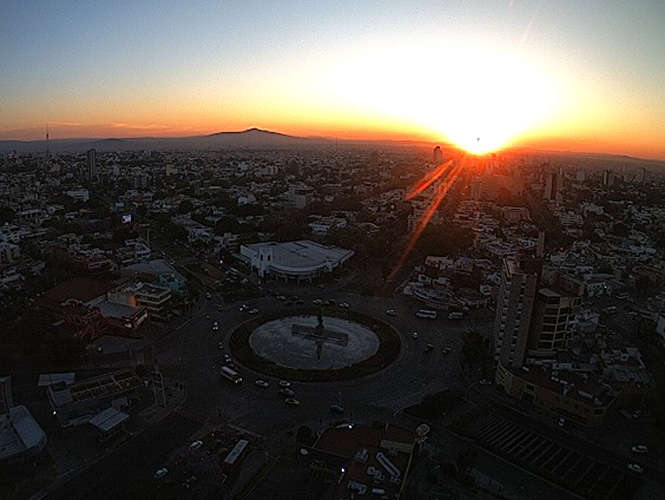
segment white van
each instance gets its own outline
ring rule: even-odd
[[[436,319],[437,317],[437,312],[433,310],[421,309],[420,310],[416,312],[416,316],[420,318],[431,319]]]

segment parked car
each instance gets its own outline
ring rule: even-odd
[[[387,311],[386,309],[386,314],[390,316],[396,316],[397,314],[395,310],[393,309],[388,309]]]
[[[321,305],[323,304],[322,300],[317,298],[318,299],[315,299],[311,302],[315,305]]]
[[[217,346],[219,350],[224,350],[224,347],[223,342],[218,342],[218,345]]]
[[[339,307],[345,309],[349,308],[349,304],[345,302],[343,302],[339,304]]]
[[[155,479],[159,479],[163,477],[168,473],[168,469],[163,467],[162,467],[155,472],[154,477]]]
[[[486,386],[491,385],[491,384],[492,383],[485,379],[481,379],[479,382],[480,385]]]
[[[418,339],[419,337],[419,336],[418,332],[414,332],[416,331],[412,332],[412,335],[411,335],[413,339]]]
[[[281,387],[285,388],[290,387],[291,383],[285,380],[280,380],[279,383],[280,387]]]
[[[197,450],[203,446],[203,441],[199,440],[196,440],[191,443],[189,447],[190,449]]]
[[[292,390],[288,388],[281,388],[279,391],[279,393],[283,395],[288,397],[292,397],[295,396],[295,392]]]
[[[633,463],[632,463],[628,465],[628,469],[633,472],[640,474],[642,474],[644,471],[643,467],[640,466],[640,465]]]
[[[641,454],[645,454],[649,452],[648,447],[645,445],[635,445],[631,447],[631,451],[635,453]]]
[[[265,388],[269,386],[269,383],[263,380],[259,379],[255,381],[255,385]]]
[[[214,331],[218,331],[219,329],[219,325],[217,321],[215,321],[212,326],[212,330]]]
[[[429,343],[425,346],[424,352],[430,352],[432,351],[434,347],[433,344]]]
[[[446,347],[442,349],[442,353],[445,355],[449,354],[451,350],[451,348],[447,347]]]
[[[249,310],[249,314],[254,315],[259,313],[259,310],[256,308]]]
[[[285,403],[290,405],[297,406],[300,404],[300,401],[292,397],[290,397],[285,399]]]

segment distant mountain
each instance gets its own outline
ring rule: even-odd
[[[364,148],[399,147],[433,147],[437,144],[443,147],[454,147],[443,142],[400,140],[338,140],[322,137],[299,137],[253,127],[243,131],[224,131],[206,135],[165,138],[146,137],[140,138],[87,138],[50,140],[49,147],[52,152],[81,152],[93,148],[101,152],[155,150],[166,151],[245,149],[303,149],[313,147],[336,147],[336,146]],[[538,156],[544,161],[573,161],[590,166],[608,167],[620,165],[665,168],[665,162],[618,155],[564,151],[541,150],[528,148],[516,148],[506,151],[520,154]],[[0,153],[15,151],[22,153],[37,153],[46,151],[45,140],[32,141],[0,140]]]
[[[90,138],[51,140],[49,144],[50,150],[54,152],[75,152],[94,148],[101,152],[148,150],[180,150],[245,148],[260,149],[298,147],[326,144],[331,144],[332,140],[324,138],[312,138],[298,137],[256,128],[240,131],[219,132],[207,135],[183,137],[163,138],[146,137],[140,138],[114,138],[94,139]],[[46,150],[46,144],[44,140],[36,141],[0,141],[0,152],[38,152]]]

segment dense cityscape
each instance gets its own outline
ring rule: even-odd
[[[210,0],[126,2],[3,0],[0,9],[0,500],[665,500],[665,29],[664,1],[412,0],[287,2]]]
[[[661,495],[664,404],[665,299],[661,286],[665,264],[663,177],[656,163],[623,158],[507,152],[472,158],[452,148],[414,144],[336,144],[268,148],[260,141],[270,133],[251,129],[256,148],[201,151],[53,152],[4,154],[0,170],[2,204],[2,365],[3,456],[6,497],[87,498],[135,497],[190,498],[462,498],[655,498]],[[450,161],[464,166],[455,176],[422,185]],[[430,210],[442,182],[448,182],[445,200]]]

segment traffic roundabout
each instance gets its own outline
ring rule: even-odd
[[[392,326],[378,319],[351,310],[304,308],[300,310],[269,314],[254,318],[238,326],[231,331],[228,342],[231,353],[237,362],[247,368],[273,377],[298,381],[327,381],[346,380],[363,377],[378,372],[393,363],[400,353],[401,343],[399,334]]]

